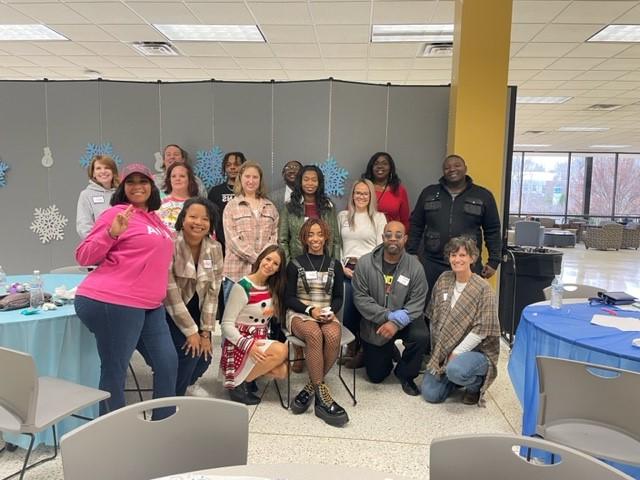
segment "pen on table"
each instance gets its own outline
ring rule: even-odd
[[[612,309],[608,308],[601,308],[601,310],[611,315],[616,316],[618,315],[616,311]]]

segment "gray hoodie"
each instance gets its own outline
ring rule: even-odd
[[[423,321],[427,291],[427,284],[424,270],[419,260],[413,255],[404,252],[395,271],[390,291],[385,301],[385,285],[382,264],[384,245],[379,245],[372,252],[361,257],[358,261],[352,279],[353,297],[354,303],[361,315],[360,330],[361,337],[365,342],[378,346],[385,345],[389,340],[376,333],[377,329],[388,320],[388,314],[392,311],[400,309],[406,309],[412,322],[417,321]],[[400,330],[402,325],[397,325]]]
[[[110,201],[111,197],[115,191],[115,188],[106,189],[94,181],[90,181],[88,185],[80,194],[78,199],[77,208],[76,229],[81,239],[84,239],[91,230],[100,214],[110,207]]]

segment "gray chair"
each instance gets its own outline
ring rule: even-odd
[[[31,438],[22,469],[10,475],[6,479],[19,474],[22,480],[26,470],[57,457],[57,444],[55,424],[64,418],[72,415],[86,420],[91,420],[76,413],[98,402],[109,398],[110,393],[76,384],[65,380],[49,377],[38,377],[36,367],[32,356],[26,353],[0,347],[0,431],[17,434],[24,434]],[[29,460],[35,440],[35,434],[50,427],[53,431],[54,445],[54,455],[43,459],[29,465]]]
[[[86,274],[90,271],[96,267],[88,267],[76,265],[67,266],[55,268],[50,271],[50,273],[55,274]]]
[[[633,478],[600,461],[571,448],[543,440],[514,435],[488,434],[476,434],[447,437],[433,440],[430,447],[430,462],[429,471],[431,480],[458,480],[462,479],[485,480],[507,479],[528,480],[582,480],[587,479],[610,480],[629,480]],[[552,465],[529,462],[515,451],[514,447],[534,448],[544,450],[561,457],[561,462]]]
[[[353,333],[341,323],[341,336],[338,362],[338,376],[344,387],[351,398],[354,406],[357,404],[356,393],[356,369],[352,369],[352,388],[349,387],[342,375],[342,360],[344,347],[356,339]],[[304,361],[304,357],[296,359],[292,357],[292,346],[306,348],[306,343],[285,328],[281,328],[283,333],[287,339],[288,351],[288,363],[289,367],[295,362],[299,362]],[[285,402],[278,383],[274,378],[274,383],[282,407],[288,409],[291,402],[291,368],[288,368],[287,371],[287,396]]]
[[[520,221],[515,223],[515,245],[522,246],[542,247],[544,238],[544,227],[541,226],[540,222],[534,221]]]
[[[575,284],[563,284],[563,298],[587,298],[596,297],[599,292],[607,290],[589,285]],[[551,296],[551,286],[550,286],[543,289],[545,300],[550,300]]]
[[[110,480],[114,479],[143,480],[193,471],[227,466],[247,464],[249,409],[244,405],[220,399],[188,397],[170,397],[137,403],[114,411],[63,436],[61,441],[62,459],[65,480]],[[159,421],[151,421],[143,418],[142,412],[166,406],[176,406],[177,410],[174,415]]]
[[[537,360],[539,380],[539,405],[536,434],[545,439],[571,447],[598,458],[626,464],[640,466],[640,416],[637,411],[637,403],[636,399],[640,398],[640,373],[572,360],[539,356]]]

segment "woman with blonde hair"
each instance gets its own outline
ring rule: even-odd
[[[104,155],[95,155],[92,159],[87,170],[88,176],[90,180],[88,186],[80,193],[77,204],[76,230],[79,236],[84,239],[91,230],[100,214],[110,207],[110,199],[119,183],[117,164],[110,156]]]
[[[359,368],[363,366],[363,353],[359,340],[360,315],[353,302],[351,279],[358,260],[361,256],[370,252],[382,242],[384,228],[387,222],[385,215],[377,210],[377,200],[373,183],[367,179],[359,179],[353,184],[348,204],[348,209],[338,213],[338,223],[342,240],[342,261],[344,268],[345,299],[343,320],[345,325],[357,339],[348,346],[347,357],[351,357],[345,363],[346,368]]]
[[[226,304],[232,285],[251,272],[252,266],[266,246],[278,243],[278,237],[277,232],[279,215],[275,206],[266,196],[263,171],[258,163],[251,161],[246,161],[240,168],[234,188],[235,198],[228,202],[223,214],[223,226],[226,245],[223,274],[224,275],[223,290]]]

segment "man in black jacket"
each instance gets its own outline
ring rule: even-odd
[[[472,179],[467,174],[467,168],[463,157],[454,154],[446,157],[443,163],[443,175],[437,184],[430,185],[422,191],[410,218],[410,227],[407,252],[417,254],[421,240],[424,241],[422,258],[430,293],[436,281],[442,272],[450,269],[449,262],[443,255],[444,246],[450,238],[465,235],[476,240],[478,248],[482,252],[483,236],[489,255],[487,264],[483,266],[480,257],[473,267],[473,271],[485,278],[491,278],[500,263],[502,246],[500,220],[495,200],[490,191],[473,183]]]

